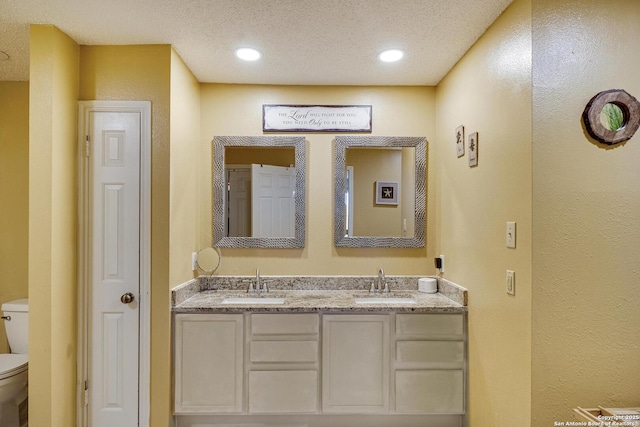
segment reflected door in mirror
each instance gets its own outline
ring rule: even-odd
[[[226,174],[227,178],[228,211],[227,222],[228,237],[251,237],[251,170],[248,168],[235,168],[233,169],[228,169]]]
[[[226,170],[227,182],[227,198],[228,202],[227,221],[228,237],[294,237],[295,231],[295,168],[260,164],[253,164],[246,167],[234,167]]]
[[[295,168],[266,165],[260,165],[252,164],[252,237],[294,237],[295,227],[295,206],[294,202],[295,190]]]

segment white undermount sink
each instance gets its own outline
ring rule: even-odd
[[[405,297],[354,297],[356,304],[416,304],[416,302],[413,298]]]
[[[267,304],[271,305],[276,304],[284,304],[285,298],[277,297],[227,297],[222,300],[221,304],[247,304],[256,305]]]

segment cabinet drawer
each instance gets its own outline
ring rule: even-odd
[[[396,360],[400,362],[433,363],[437,363],[464,362],[464,342],[460,341],[397,341],[396,346]]]
[[[319,318],[317,314],[253,314],[251,318],[251,331],[253,335],[292,335],[315,334],[319,333]]]
[[[277,362],[306,363],[313,363],[318,361],[318,343],[315,341],[254,341],[250,343],[250,358],[251,362],[266,362],[264,363]]]
[[[318,395],[318,371],[251,371],[249,375],[249,413],[317,413]]]
[[[464,320],[463,315],[457,314],[398,314],[396,317],[396,335],[423,335],[427,336],[440,335],[462,335],[464,332]]]
[[[396,371],[395,377],[396,393],[396,412],[403,413],[462,414],[464,410],[464,376],[462,370],[417,370],[413,371]]]

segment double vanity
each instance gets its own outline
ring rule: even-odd
[[[198,269],[210,272],[172,290],[174,413],[179,426],[397,427],[421,426],[458,427],[465,424],[467,368],[467,290],[440,278],[434,294],[418,292],[418,276],[385,277],[381,269],[378,276],[305,276],[239,277],[212,275],[219,265],[219,258],[208,269],[199,266],[203,254],[197,254]],[[217,248],[304,248],[306,232],[306,141],[304,137],[265,136],[259,137],[219,137],[213,140],[213,246]],[[348,251],[352,248],[425,248],[426,173],[426,138],[418,137],[336,136],[334,148],[334,246]],[[206,248],[212,255],[220,255],[212,248]]]
[[[212,276],[195,279],[174,289],[172,293],[172,306],[174,326],[174,353],[175,415],[206,415],[204,421],[214,426],[218,416],[236,414],[233,425],[241,424],[243,417],[262,416],[259,420],[277,415],[303,415],[321,417],[339,414],[384,414],[389,416],[424,415],[440,417],[436,425],[459,425],[465,410],[467,324],[466,290],[446,280],[438,279],[438,292],[433,294],[417,292],[418,277],[399,276],[387,278],[389,293],[370,288],[376,277],[268,277],[269,292],[247,292],[249,277]],[[391,425],[403,425],[392,420]]]

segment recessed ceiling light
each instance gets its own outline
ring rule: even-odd
[[[405,53],[401,50],[397,49],[390,49],[384,51],[380,53],[378,57],[381,61],[386,62],[394,62],[398,61],[403,58],[404,54]]]
[[[10,57],[9,56],[6,52],[2,51],[0,51],[0,60],[9,60]]]
[[[261,58],[262,54],[258,50],[251,48],[238,48],[235,52],[236,56],[241,59],[247,61],[255,61]]]

